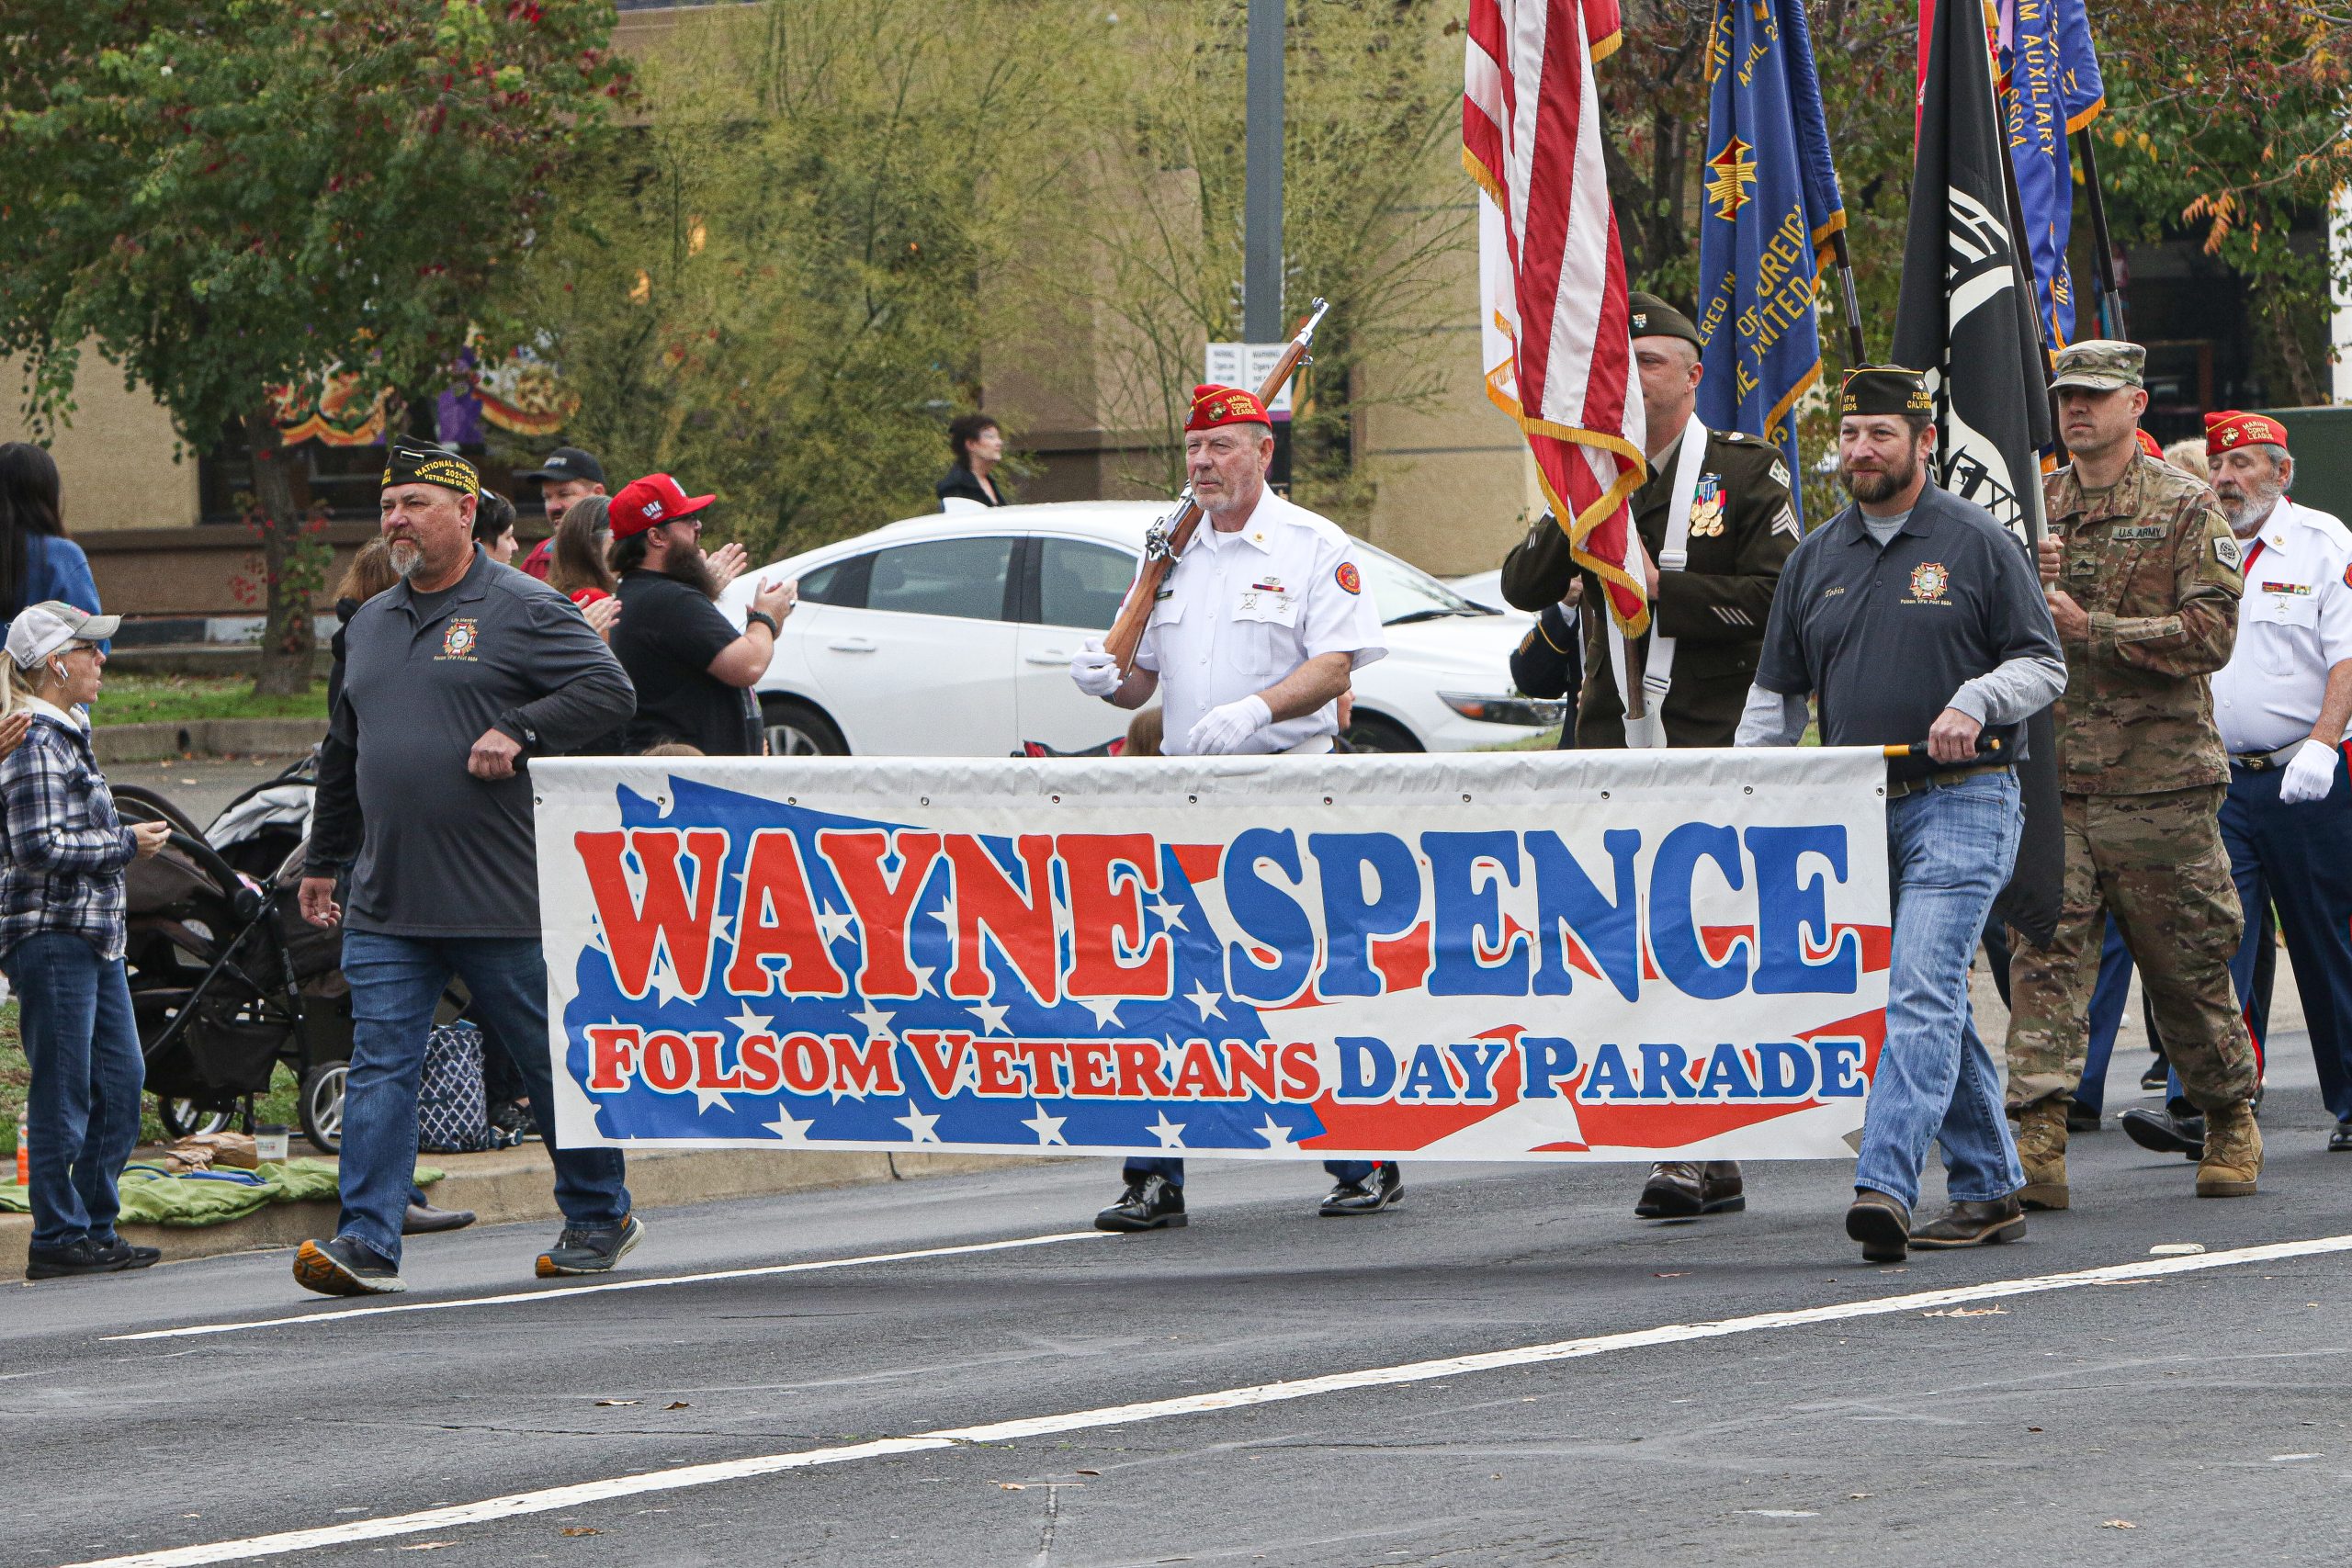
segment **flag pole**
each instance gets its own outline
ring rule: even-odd
[[[1870,363],[1862,330],[1854,271],[1849,249],[1846,231],[1841,227],[1831,235],[1831,244],[1842,288],[1850,369]]]
[[[2119,340],[2128,337],[2123,301],[2115,278],[2112,246],[2099,175],[2094,139],[2088,126],[2075,133],[2075,145],[2082,160],[2096,253],[2096,274],[2100,288],[2100,322],[2106,335]]]

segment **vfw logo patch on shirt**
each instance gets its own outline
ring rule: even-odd
[[[453,619],[445,630],[442,659],[476,660],[479,638],[478,625],[474,618]]]
[[[1914,567],[1910,579],[1910,587],[1914,600],[1922,603],[1944,603],[1949,584],[1949,574],[1942,563],[1926,562]]]

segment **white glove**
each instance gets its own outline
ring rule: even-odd
[[[2280,788],[2280,801],[2285,804],[2297,804],[2322,800],[2329,794],[2335,782],[2336,756],[2334,749],[2314,739],[2305,740],[2286,767]]]
[[[1234,753],[1252,736],[1272,722],[1271,709],[1261,696],[1253,694],[1210,710],[1194,724],[1187,739],[1186,750],[1192,755],[1216,755]]]
[[[1115,658],[1104,651],[1101,638],[1090,638],[1083,649],[1072,658],[1069,668],[1070,677],[1080,691],[1096,698],[1107,698],[1116,692],[1124,681]]]

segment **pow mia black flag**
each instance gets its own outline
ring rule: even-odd
[[[1947,490],[1989,511],[2030,549],[2045,532],[2040,456],[2052,443],[2046,375],[2030,288],[2016,243],[1988,43],[1979,0],[1940,0],[1933,8],[1902,279],[1891,358],[1924,371],[1938,409],[1938,478]],[[2026,818],[2012,880],[1995,907],[1997,914],[2040,947],[2052,939],[2060,903],[2064,857],[2052,717],[2047,709],[2027,723],[2027,755],[2018,765]]]

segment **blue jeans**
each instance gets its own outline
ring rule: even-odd
[[[2006,772],[1973,777],[1888,801],[1887,824],[1894,917],[1884,1044],[1870,1093],[1854,1183],[1915,1206],[1930,1142],[1942,1144],[1950,1197],[1956,1201],[1995,1201],[2020,1189],[2024,1181],[2006,1118],[2002,1087],[1991,1055],[1973,1025],[1967,984],[1970,960],[1994,898],[2008,878],[2023,819],[2015,775]]]
[[[355,1038],[345,1093],[340,1179],[343,1210],[338,1232],[396,1265],[401,1258],[401,1223],[412,1190],[417,1147],[417,1100],[424,1051],[435,1008],[452,974],[464,981],[472,999],[468,1012],[489,1032],[522,1047],[512,1052],[529,1089],[531,1108],[554,1166],[556,1201],[570,1226],[608,1227],[619,1224],[629,1212],[623,1154],[614,1149],[560,1150],[556,1144],[546,1008],[547,976],[541,944],[534,938],[426,940],[351,931],[344,939],[342,970],[351,987]]]
[[[24,938],[0,958],[0,966],[19,998],[21,1036],[31,1076],[28,1105],[32,1247],[53,1250],[86,1239],[103,1247],[116,1239],[119,1175],[138,1143],[144,1067],[122,959],[105,960],[83,935],[51,931]]]
[[[1161,1176],[1172,1185],[1181,1188],[1184,1182],[1184,1163],[1182,1158],[1160,1156],[1130,1156],[1125,1162],[1123,1172],[1124,1179],[1133,1181],[1153,1175]],[[1374,1161],[1324,1161],[1325,1170],[1341,1184],[1356,1184],[1370,1177],[1374,1168]]]

